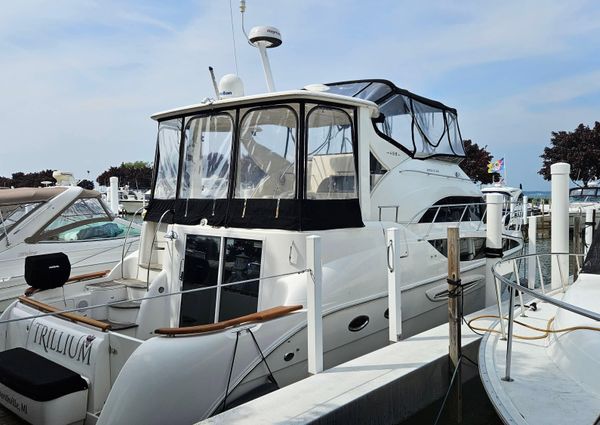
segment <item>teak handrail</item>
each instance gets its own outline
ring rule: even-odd
[[[265,310],[228,320],[210,324],[191,326],[187,327],[167,328],[160,328],[155,330],[156,334],[173,336],[176,335],[183,335],[198,334],[220,330],[245,323],[265,321],[277,318],[298,310],[304,307],[301,305],[293,305],[291,306],[279,306],[270,308]]]
[[[21,296],[17,299],[22,303],[35,308],[41,311],[46,312],[53,313],[57,313],[57,315],[69,320],[86,324],[95,327],[100,328],[104,332],[110,329],[111,325],[97,320],[73,313],[65,312],[61,312],[61,310],[57,308],[39,301],[23,296]]]
[[[105,271],[101,271],[84,274],[74,276],[70,277],[69,278],[66,282],[67,283],[79,281],[87,280],[104,277],[109,273],[110,273],[110,270],[103,270]]]

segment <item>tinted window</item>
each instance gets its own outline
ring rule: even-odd
[[[182,291],[201,288],[212,287],[212,289],[183,294],[181,299],[180,326],[192,326],[192,325],[213,323],[215,318],[216,288],[218,275],[220,244],[220,238],[194,235],[187,235],[185,253]]]
[[[221,288],[219,315],[219,321],[227,320],[233,318],[256,312],[258,303],[259,280],[261,265],[262,242],[258,241],[225,238],[225,252],[223,268],[223,283],[237,282],[251,280],[250,282],[230,286]]]

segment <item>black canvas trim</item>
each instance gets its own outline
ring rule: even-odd
[[[197,225],[205,218],[208,225],[220,227],[271,229],[293,230],[297,231],[322,230],[344,228],[364,227],[359,200],[353,199],[307,200],[287,199],[234,199],[230,200],[222,199],[215,200],[181,199],[176,201],[170,201],[158,200],[150,205],[145,220],[157,222],[165,211],[172,211],[163,218],[163,222],[187,225]]]
[[[162,216],[163,217],[161,222],[166,223],[174,223],[174,215],[175,199],[170,199],[166,200],[154,198],[150,200],[148,205],[146,209],[146,213],[144,217],[144,221],[159,222]]]

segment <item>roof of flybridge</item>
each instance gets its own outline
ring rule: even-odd
[[[255,104],[263,102],[294,100],[305,100],[326,101],[353,106],[358,106],[369,107],[374,115],[378,115],[378,106],[373,102],[348,96],[341,95],[309,90],[291,90],[287,91],[268,93],[239,97],[235,97],[218,100],[213,100],[193,105],[178,108],[156,113],[150,117],[155,120],[162,120],[200,112],[229,107],[235,107],[247,104]]]

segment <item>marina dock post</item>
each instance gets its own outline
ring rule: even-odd
[[[537,254],[537,216],[529,216],[528,219],[528,255]],[[536,256],[531,256],[527,258],[528,268],[528,275],[527,273],[528,287],[530,289],[535,289],[536,271]]]
[[[524,196],[522,202],[522,222],[521,220],[522,225],[527,225],[528,223],[527,219],[528,213],[528,201],[529,201],[527,196]]]
[[[593,234],[595,225],[594,220],[594,209],[595,208],[591,207],[586,208],[585,229],[585,236],[584,253],[586,256],[588,251],[593,239]]]
[[[574,217],[573,230],[573,251],[575,254],[579,254],[583,253],[582,245],[581,230],[581,215],[579,214]],[[576,262],[576,266],[573,275],[573,280],[575,281],[579,274],[579,270],[577,266],[580,264],[578,257],[575,257]]]
[[[569,254],[569,184],[570,164],[566,163],[556,163],[551,166],[551,186],[552,190],[551,197],[551,254]],[[551,288],[556,289],[566,284],[568,277],[569,269],[569,260],[568,255],[555,255],[551,260]]]
[[[503,198],[501,194],[494,193],[486,194],[487,221],[486,226],[486,263],[485,302],[485,307],[495,303],[498,297],[495,279],[492,272],[492,267],[502,258],[502,216]]]
[[[110,209],[116,216],[119,212],[119,208],[118,185],[118,177],[112,176],[109,180],[110,184],[109,189],[109,193]]]
[[[308,349],[308,372],[313,375],[323,371],[323,343],[322,320],[322,269],[321,246],[321,240],[319,236],[312,235],[307,237],[306,253],[308,274],[307,272],[307,327]]]
[[[388,291],[388,309],[389,339],[390,342],[397,342],[400,338],[402,331],[401,296],[401,292],[399,274],[399,268],[396,259],[396,255],[398,243],[398,228],[390,228],[386,230],[387,241]]]
[[[451,418],[455,418],[457,423],[462,423],[462,396],[461,351],[462,347],[461,336],[461,326],[462,298],[460,292],[462,290],[460,280],[460,250],[459,227],[448,227],[447,233],[448,273],[448,310],[449,332],[449,354],[451,365],[451,370],[454,376],[450,383],[450,387],[454,384],[454,388],[450,388],[451,396],[449,400],[450,406]]]

